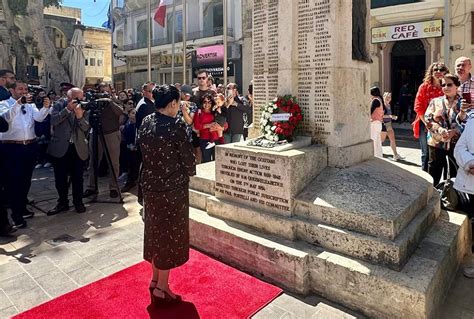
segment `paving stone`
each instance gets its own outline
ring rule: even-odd
[[[9,308],[9,307],[13,306],[13,304],[7,296],[3,289],[0,289],[0,311],[3,309]]]
[[[281,308],[275,305],[270,304],[264,308],[251,318],[258,319],[276,319],[278,318],[283,319],[287,319],[294,318],[293,316],[284,309]]]
[[[101,272],[89,265],[67,273],[67,275],[80,285],[82,286],[103,278],[104,276]]]
[[[23,273],[13,277],[0,281],[0,288],[2,288],[7,295],[10,299],[12,295],[28,291],[39,286],[37,284],[27,273]]]
[[[0,309],[0,318],[9,318],[19,313],[18,309],[14,306],[10,306],[10,307],[2,309]]]
[[[21,293],[14,294],[9,296],[18,310],[21,312],[29,309],[35,306],[50,300],[50,296],[47,295],[41,287],[37,286],[37,287],[22,291]]]
[[[41,287],[53,298],[54,298],[78,288],[80,286],[73,281],[70,277],[63,272],[58,269],[58,270],[53,271],[46,275],[36,278],[36,280]]]
[[[125,265],[119,262],[117,262],[113,264],[102,268],[98,270],[105,276],[108,276],[122,270],[127,267]]]
[[[31,277],[36,278],[47,274],[53,272],[53,271],[58,269],[58,268],[48,257],[44,256],[37,256],[39,257],[35,257],[31,258],[31,262],[26,264],[20,264],[18,265],[31,276]]]
[[[140,262],[143,261],[143,256],[141,252],[137,252],[136,250],[129,248],[129,249],[123,252],[118,253],[113,257],[124,265],[128,267]]]
[[[112,253],[113,252],[109,251],[106,253],[102,251],[99,252],[84,258],[84,262],[85,261],[95,268],[98,269],[105,268],[103,267],[109,266],[116,263],[116,259],[112,257]]]
[[[13,260],[1,265],[0,266],[0,283],[5,280],[25,273],[24,271],[16,260]],[[0,284],[0,288],[2,287]]]

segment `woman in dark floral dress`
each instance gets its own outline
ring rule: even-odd
[[[152,91],[157,111],[151,114],[145,118],[139,130],[138,141],[142,150],[143,162],[143,169],[141,175],[141,180],[144,197],[145,228],[144,237],[144,259],[152,263],[153,276],[150,286],[150,290],[152,302],[155,306],[164,306],[181,301],[180,297],[171,292],[168,283],[170,269],[177,267],[185,263],[189,257],[189,176],[195,175],[195,160],[192,146],[188,139],[184,125],[176,116],[180,105],[180,91],[172,85],[164,85]]]

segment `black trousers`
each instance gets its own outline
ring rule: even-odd
[[[126,149],[126,157],[128,168],[128,174],[126,184],[129,184],[137,182],[141,163],[141,154],[136,150],[133,151],[129,149]]]
[[[38,148],[37,142],[28,145],[16,144],[2,144],[4,158],[2,168],[2,174],[4,175],[6,192],[11,205],[12,213],[13,222],[17,224],[24,222],[23,214],[27,211],[26,207],[27,203],[27,198],[31,185],[32,174],[36,163]]]
[[[449,161],[451,178],[456,176],[457,172],[457,166],[453,163],[457,163],[456,162],[453,154],[454,146],[452,144],[450,150],[429,146],[429,150],[428,173],[433,177],[433,186],[435,186],[439,183],[444,169],[444,178],[447,179],[447,163],[449,157],[452,161]]]
[[[5,230],[9,225],[8,213],[6,207],[6,189],[4,188],[5,182],[5,177],[3,173],[1,173],[0,176],[0,231]],[[5,155],[4,151],[3,144],[0,144],[0,168],[3,169],[3,162],[6,155]]]
[[[66,153],[62,158],[54,158],[53,164],[55,179],[55,186],[59,196],[58,200],[58,204],[69,205],[68,195],[69,189],[68,180],[68,176],[71,177],[73,201],[74,206],[81,205],[83,196],[83,175],[85,163],[77,154],[74,144],[70,144]]]

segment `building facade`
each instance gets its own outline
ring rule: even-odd
[[[85,44],[84,52],[85,62],[86,86],[89,87],[101,82],[112,82],[112,44],[111,35],[108,29],[85,26],[83,33]]]
[[[172,26],[173,12],[172,5],[167,6],[164,28],[152,19],[151,38],[151,80],[160,83],[184,82],[191,83],[195,80],[196,69],[205,68],[209,70],[218,83],[222,82],[224,57],[223,38],[223,2],[208,0],[187,0],[186,40],[186,59],[183,59],[183,0],[175,0],[175,11],[174,18],[175,24],[174,79],[172,79],[172,63],[173,59],[172,40]],[[132,0],[112,0],[114,21],[113,43],[116,48],[114,55],[114,85],[118,88],[138,87],[148,80],[148,50],[146,1]],[[243,68],[242,47],[243,42],[242,29],[242,0],[228,1],[227,29],[228,53],[227,57],[228,69],[228,80],[242,85],[242,72]],[[149,14],[153,17],[158,8],[159,1],[154,0]],[[183,63],[186,68],[186,79],[183,79]]]
[[[371,51],[371,57],[373,62],[371,66],[371,80],[374,85],[378,86],[384,91],[392,91],[395,104],[397,102],[400,89],[404,82],[408,82],[409,91],[414,97],[418,87],[422,82],[425,71],[431,63],[439,61],[445,63],[453,74],[454,70],[454,61],[461,56],[471,56],[474,48],[473,23],[472,15],[474,10],[474,0],[427,0],[423,1],[411,0],[371,0],[371,34],[372,38]]]

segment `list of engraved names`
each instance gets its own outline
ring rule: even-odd
[[[222,161],[216,162],[216,191],[225,197],[238,201],[241,201],[255,207],[261,206],[269,211],[275,209],[286,212],[290,212],[290,207],[289,198],[282,198],[289,192],[284,187],[285,179],[277,168],[283,167],[273,158],[267,157],[263,155],[256,155],[234,152],[226,150],[225,155],[226,161]]]

